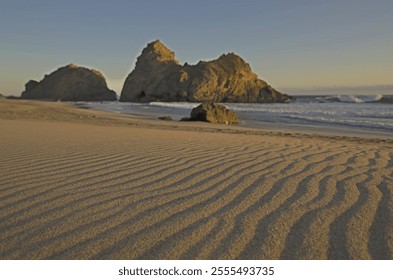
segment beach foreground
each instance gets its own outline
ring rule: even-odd
[[[1,100],[0,106],[0,259],[393,259],[393,144],[388,141],[280,133],[198,123],[185,123],[156,121],[122,115],[78,109],[59,103]]]

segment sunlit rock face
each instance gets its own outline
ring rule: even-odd
[[[144,102],[157,101],[166,101],[171,102],[176,101],[199,102],[237,102],[254,103],[277,102],[284,102],[291,98],[288,95],[282,94],[274,89],[264,81],[258,78],[256,74],[252,72],[250,65],[244,61],[241,57],[233,53],[224,54],[217,59],[210,61],[200,61],[197,65],[180,64],[175,58],[175,54],[158,40],[151,43],[149,43],[137,60],[135,68],[129,75],[124,84],[121,94],[120,101]]]
[[[48,75],[45,75],[44,79],[39,82],[32,80],[25,84],[25,91],[22,93],[21,98],[26,99],[56,100],[69,101],[112,101],[116,100],[116,93],[108,88],[104,76],[97,70],[80,67],[74,64],[70,64],[60,68]]]

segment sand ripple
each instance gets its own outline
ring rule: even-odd
[[[393,144],[324,139],[313,139],[309,137],[267,136],[100,126],[78,124],[12,121],[1,121],[0,152],[0,255],[2,259],[333,259],[393,259]]]

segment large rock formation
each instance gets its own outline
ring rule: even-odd
[[[31,80],[25,85],[25,90],[22,94],[20,98],[27,99],[60,100],[65,101],[112,101],[116,100],[116,93],[113,91],[108,89],[104,76],[98,71],[93,69],[89,69],[70,64],[55,71],[49,75],[45,75],[44,79],[39,82]]]
[[[251,103],[284,102],[291,98],[284,94],[279,93],[264,81],[258,78],[256,74],[252,72],[250,66],[240,57],[232,53],[222,55],[218,59],[206,62],[202,61],[195,65],[189,65],[186,63],[182,67],[175,58],[174,53],[157,40],[147,45],[137,60],[135,69],[130,73],[125,82],[121,94],[120,101],[145,102],[158,101],[219,102],[240,102]]]

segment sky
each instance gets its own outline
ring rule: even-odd
[[[369,89],[393,85],[393,0],[274,0],[268,1],[240,0],[200,0],[196,1],[180,0],[143,0],[138,1],[124,0],[0,0],[0,94],[19,96],[28,80],[42,80],[44,76],[65,65],[72,63],[101,71],[106,78],[109,87],[120,94],[125,78],[134,68],[136,59],[148,42],[158,39],[174,52],[179,62],[193,64],[201,60],[214,59],[227,52],[234,52],[244,58],[258,76],[279,90],[286,92],[318,89],[356,87]]]

